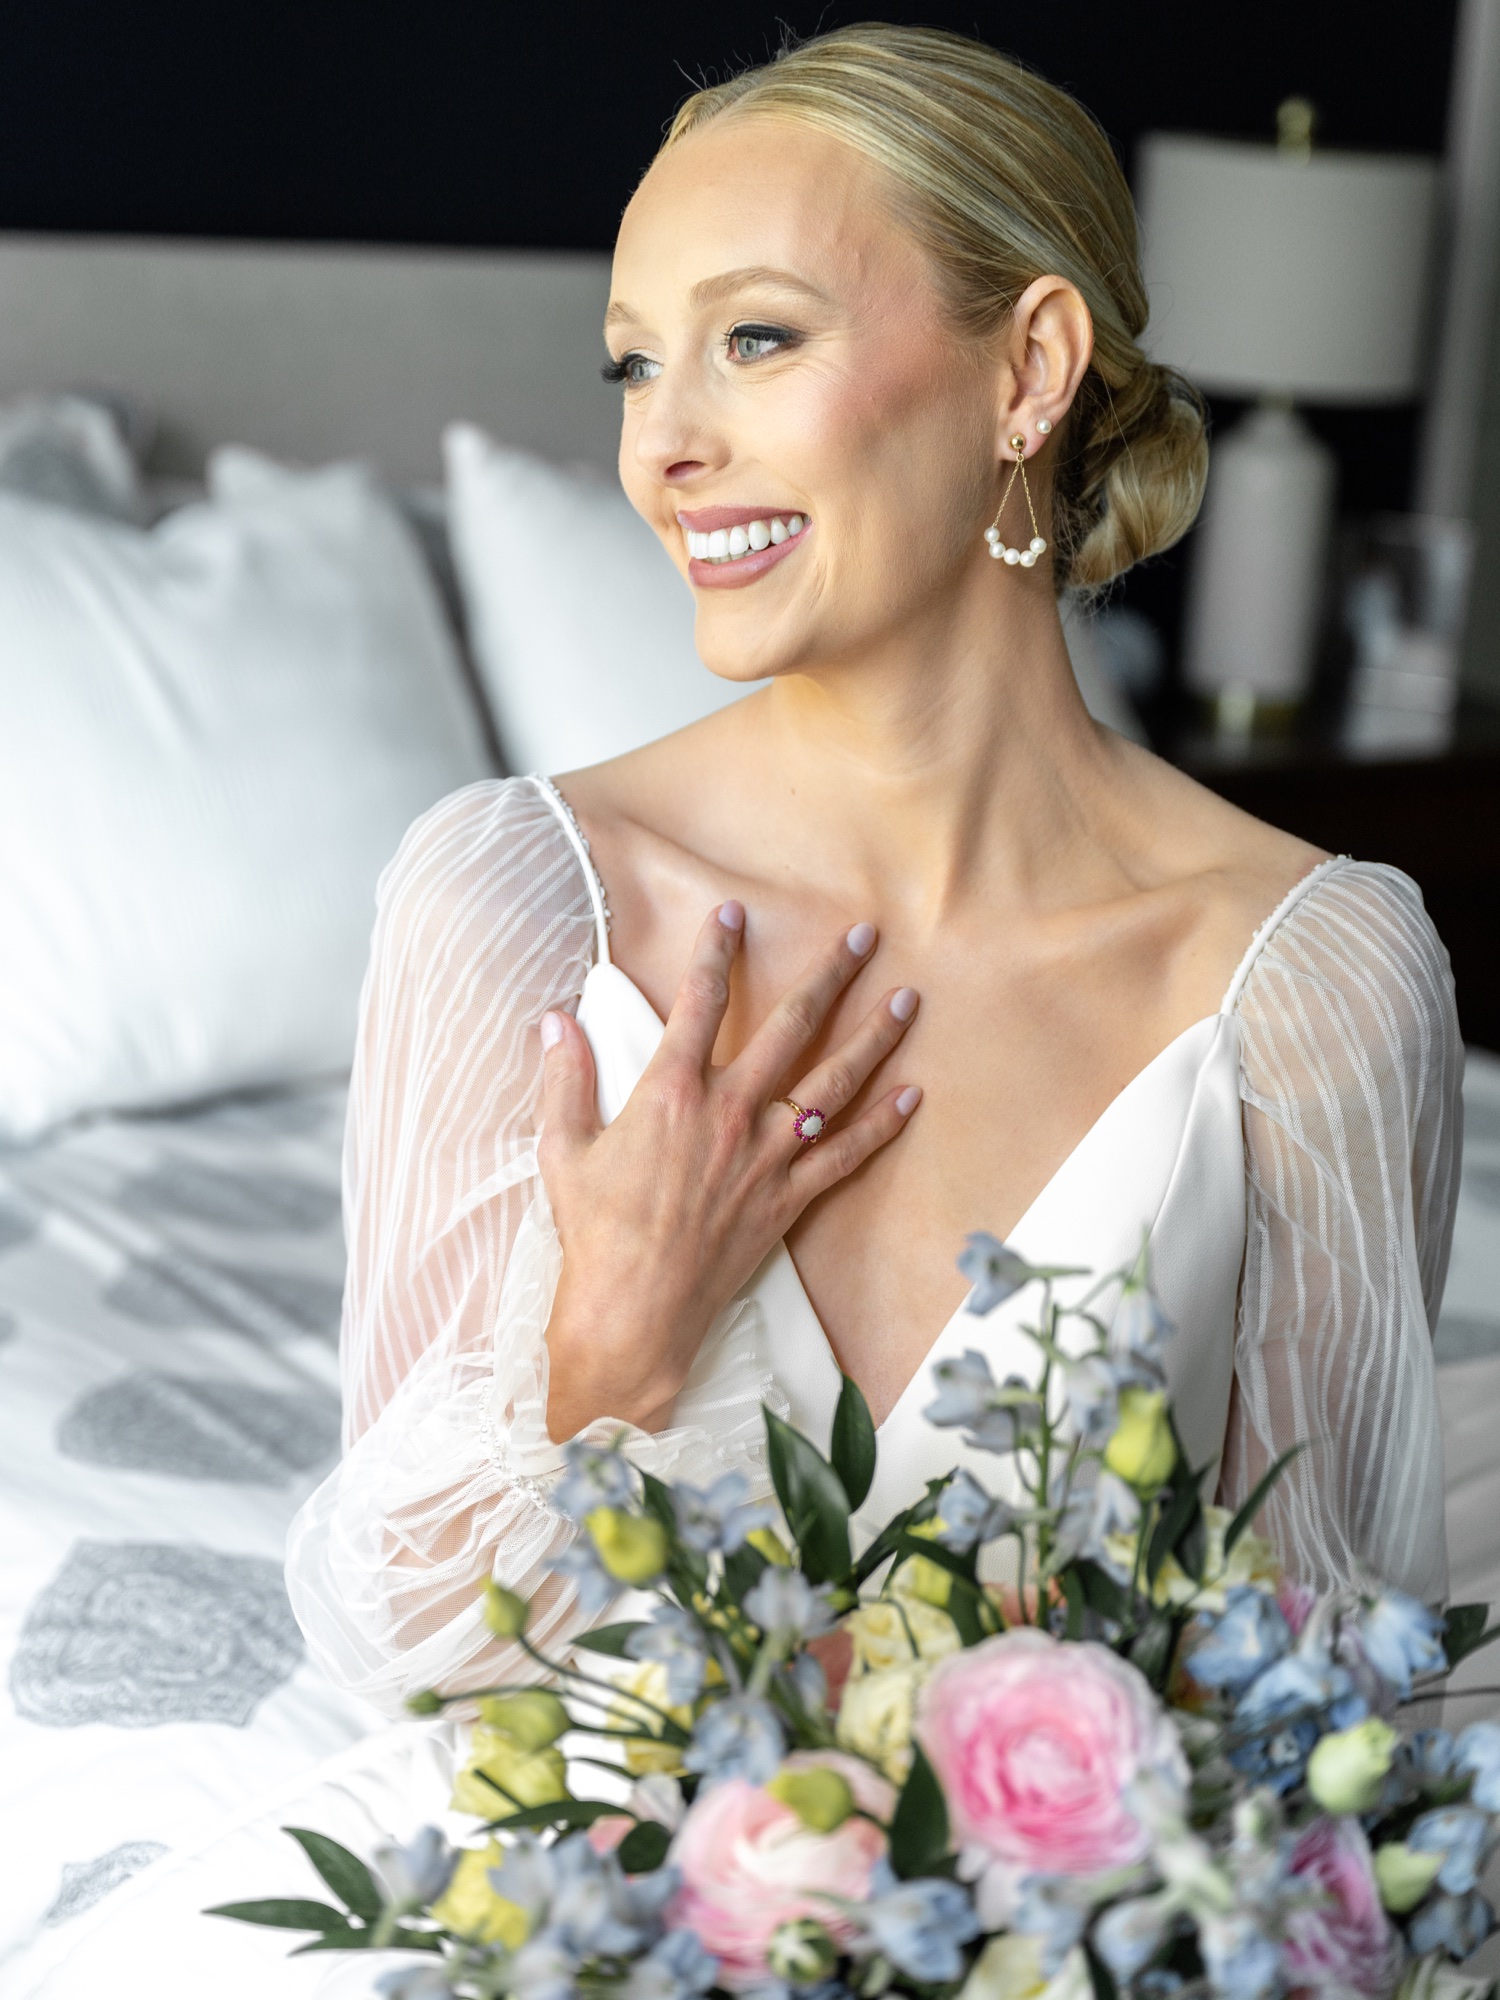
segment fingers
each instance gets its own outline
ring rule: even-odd
[[[905,1128],[923,1095],[919,1087],[909,1085],[893,1089],[846,1126],[829,1133],[815,1145],[803,1147],[800,1157],[792,1160],[788,1178],[803,1205],[849,1175]]]
[[[544,1015],[539,1028],[543,1057],[542,1126],[549,1148],[572,1145],[594,1138],[600,1129],[596,1100],[595,1066],[587,1038],[572,1017],[554,1010]]]
[[[784,995],[729,1070],[733,1084],[756,1102],[763,1101],[789,1072],[793,1072],[819,1032],[834,1001],[869,957],[877,939],[874,927],[867,923],[858,923],[811,963],[804,975]]]
[[[819,1108],[830,1120],[848,1106],[881,1061],[890,1053],[905,1034],[917,1012],[919,997],[914,988],[904,987],[886,995],[842,1045],[798,1082],[791,1093],[798,1103]]]
[[[721,905],[703,924],[668,1018],[662,1045],[663,1052],[695,1063],[700,1070],[707,1068],[728,1005],[731,967],[743,933],[744,908],[733,899]]]

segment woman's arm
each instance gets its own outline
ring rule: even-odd
[[[1308,1446],[1278,1486],[1263,1517],[1291,1572],[1320,1586],[1377,1576],[1430,1602],[1446,1590],[1442,1459],[1431,1340],[1445,1279],[1459,1177],[1463,1059],[1447,958],[1411,881],[1390,868],[1351,864],[1335,871],[1298,905],[1268,941],[1241,996],[1243,1113],[1247,1167],[1247,1238],[1236,1352],[1236,1386],[1220,1492],[1237,1505],[1276,1456],[1303,1439]]]

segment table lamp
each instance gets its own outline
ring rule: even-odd
[[[1311,105],[1293,98],[1280,107],[1277,145],[1153,134],[1143,141],[1139,177],[1143,264],[1152,302],[1147,349],[1206,391],[1258,399],[1249,414],[1212,448],[1209,478],[1189,581],[1185,652],[1185,684],[1211,706],[1221,733],[1248,735],[1255,724],[1292,714],[1311,677],[1335,485],[1334,459],[1296,414],[1294,400],[1352,406],[1403,402],[1419,389],[1427,317],[1427,280],[1438,182],[1436,162],[1410,157],[1313,150]]]

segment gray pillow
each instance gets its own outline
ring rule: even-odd
[[[0,404],[0,488],[90,515],[137,523],[147,519],[148,509],[139,467],[129,434],[130,416],[124,408],[105,399],[67,393],[30,396]]]

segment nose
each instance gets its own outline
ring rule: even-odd
[[[652,387],[633,433],[625,439],[639,469],[663,485],[684,487],[725,466],[730,456],[729,444],[713,419],[712,401],[693,381],[685,364],[666,368]]]

